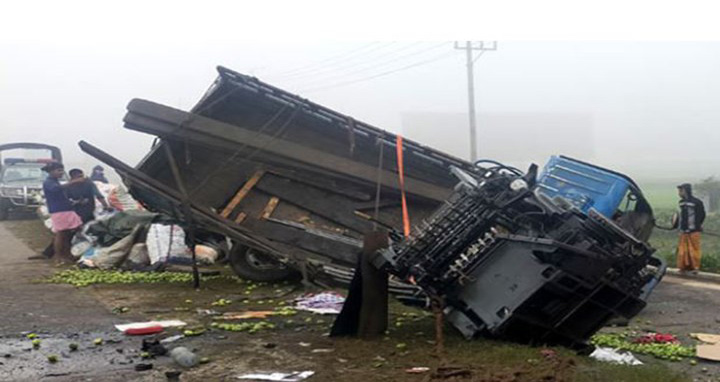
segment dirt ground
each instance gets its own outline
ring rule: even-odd
[[[267,319],[277,327],[255,333],[224,331],[212,326],[213,318],[204,311],[237,312],[252,310],[269,310],[291,303],[295,297],[314,290],[295,284],[257,285],[233,278],[204,281],[199,291],[183,283],[93,285],[81,288],[36,282],[59,270],[47,262],[27,259],[45,246],[50,236],[36,220],[0,222],[0,284],[3,290],[0,303],[0,381],[166,381],[166,372],[181,371],[180,381],[230,381],[245,373],[315,370],[310,382],[348,381],[663,381],[720,380],[720,366],[704,362],[694,367],[688,362],[665,362],[642,356],[643,366],[616,366],[593,361],[563,348],[553,348],[554,355],[545,356],[544,349],[488,340],[466,341],[447,327],[445,364],[469,372],[452,378],[435,378],[432,373],[410,374],[405,370],[415,367],[437,367],[440,361],[435,352],[433,322],[428,313],[392,302],[389,334],[376,340],[336,339],[327,336],[333,317],[300,312],[291,316],[275,316]],[[720,285],[668,277],[657,287],[648,307],[629,326],[677,334],[685,343],[693,343],[687,335],[692,332],[718,332]],[[183,338],[167,346],[185,346],[210,361],[188,370],[178,368],[168,356],[145,359],[140,358],[141,338],[124,336],[112,325],[152,319],[182,319],[193,329],[205,328],[204,334]],[[35,350],[26,336],[29,331],[38,334],[42,344]],[[152,364],[151,371],[135,371],[137,363]],[[169,328],[158,338],[165,338],[183,331]],[[212,306],[220,298],[232,300],[228,306]],[[52,365],[46,357],[55,354],[60,360]],[[69,343],[78,343],[78,351],[69,351]],[[96,338],[103,338],[102,346],[93,344]]]

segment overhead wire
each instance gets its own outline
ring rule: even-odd
[[[304,78],[316,78],[324,75],[327,73],[332,76],[333,72],[339,72],[354,68],[363,65],[372,64],[378,60],[383,60],[398,54],[423,43],[421,42],[415,42],[389,52],[379,52],[379,54],[369,55],[363,55],[363,60],[353,62],[349,62],[345,65],[334,66],[320,70],[315,71],[299,75],[288,77],[289,80],[293,81],[302,80]]]
[[[376,42],[372,42],[351,51],[306,65],[298,68],[283,72],[278,73],[274,76],[281,78],[297,76],[343,63],[353,59],[360,54],[365,55],[379,50],[391,45],[395,44],[395,42],[388,42],[384,43]]]
[[[399,56],[391,57],[373,62],[368,66],[362,67],[351,71],[323,77],[316,78],[321,82],[326,81],[335,81],[344,79],[344,77],[348,77],[373,71],[377,69],[387,67],[400,61],[406,60],[424,54],[442,47],[447,43],[442,42],[441,43],[435,44],[421,48]],[[303,86],[311,86],[313,82],[307,83]],[[401,51],[397,51],[394,53],[398,53]]]
[[[456,52],[447,52],[422,61],[417,62],[401,67],[383,72],[373,75],[351,80],[339,82],[332,84],[299,90],[303,93],[307,93],[325,90],[354,84],[371,80],[406,70],[436,62],[454,55]]]

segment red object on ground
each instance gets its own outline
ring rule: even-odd
[[[671,334],[653,333],[650,333],[634,339],[632,342],[637,343],[675,343],[679,342],[677,338]]]
[[[124,331],[124,334],[129,335],[146,335],[159,333],[163,331],[164,330],[162,326],[158,325],[154,326],[150,326],[142,328],[131,328]]]

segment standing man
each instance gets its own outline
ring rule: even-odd
[[[57,162],[51,162],[42,169],[48,173],[47,179],[43,182],[43,189],[49,213],[50,213],[52,224],[52,229],[55,234],[53,243],[54,253],[58,262],[73,260],[71,252],[71,241],[76,229],[82,225],[82,220],[73,209],[72,203],[65,194],[65,188],[71,183],[64,185],[60,185],[60,179],[64,174],[64,166]]]
[[[705,219],[705,211],[703,202],[692,195],[692,188],[690,184],[685,183],[678,186],[679,204],[679,213],[674,220],[673,224],[673,228],[679,228],[680,233],[677,251],[677,265],[681,273],[685,273],[689,271],[693,274],[697,274],[700,268],[701,258],[701,239],[702,225]]]
[[[105,176],[104,173],[104,169],[101,165],[97,165],[92,169],[92,173],[90,179],[90,180],[94,181],[98,181],[103,183],[108,184],[109,182]]]
[[[72,203],[74,210],[81,218],[84,224],[95,219],[95,198],[101,203],[105,210],[110,210],[109,206],[104,197],[99,191],[93,181],[86,178],[82,170],[78,169],[70,169],[69,174],[72,182],[67,186],[66,195]]]

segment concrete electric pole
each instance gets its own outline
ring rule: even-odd
[[[469,115],[470,139],[470,158],[473,163],[478,159],[477,140],[477,134],[474,86],[474,63],[487,51],[492,51],[497,50],[497,41],[487,44],[482,41],[467,41],[463,44],[455,42],[455,49],[466,50],[466,61],[468,81],[468,93]],[[480,51],[474,58],[474,51]]]

